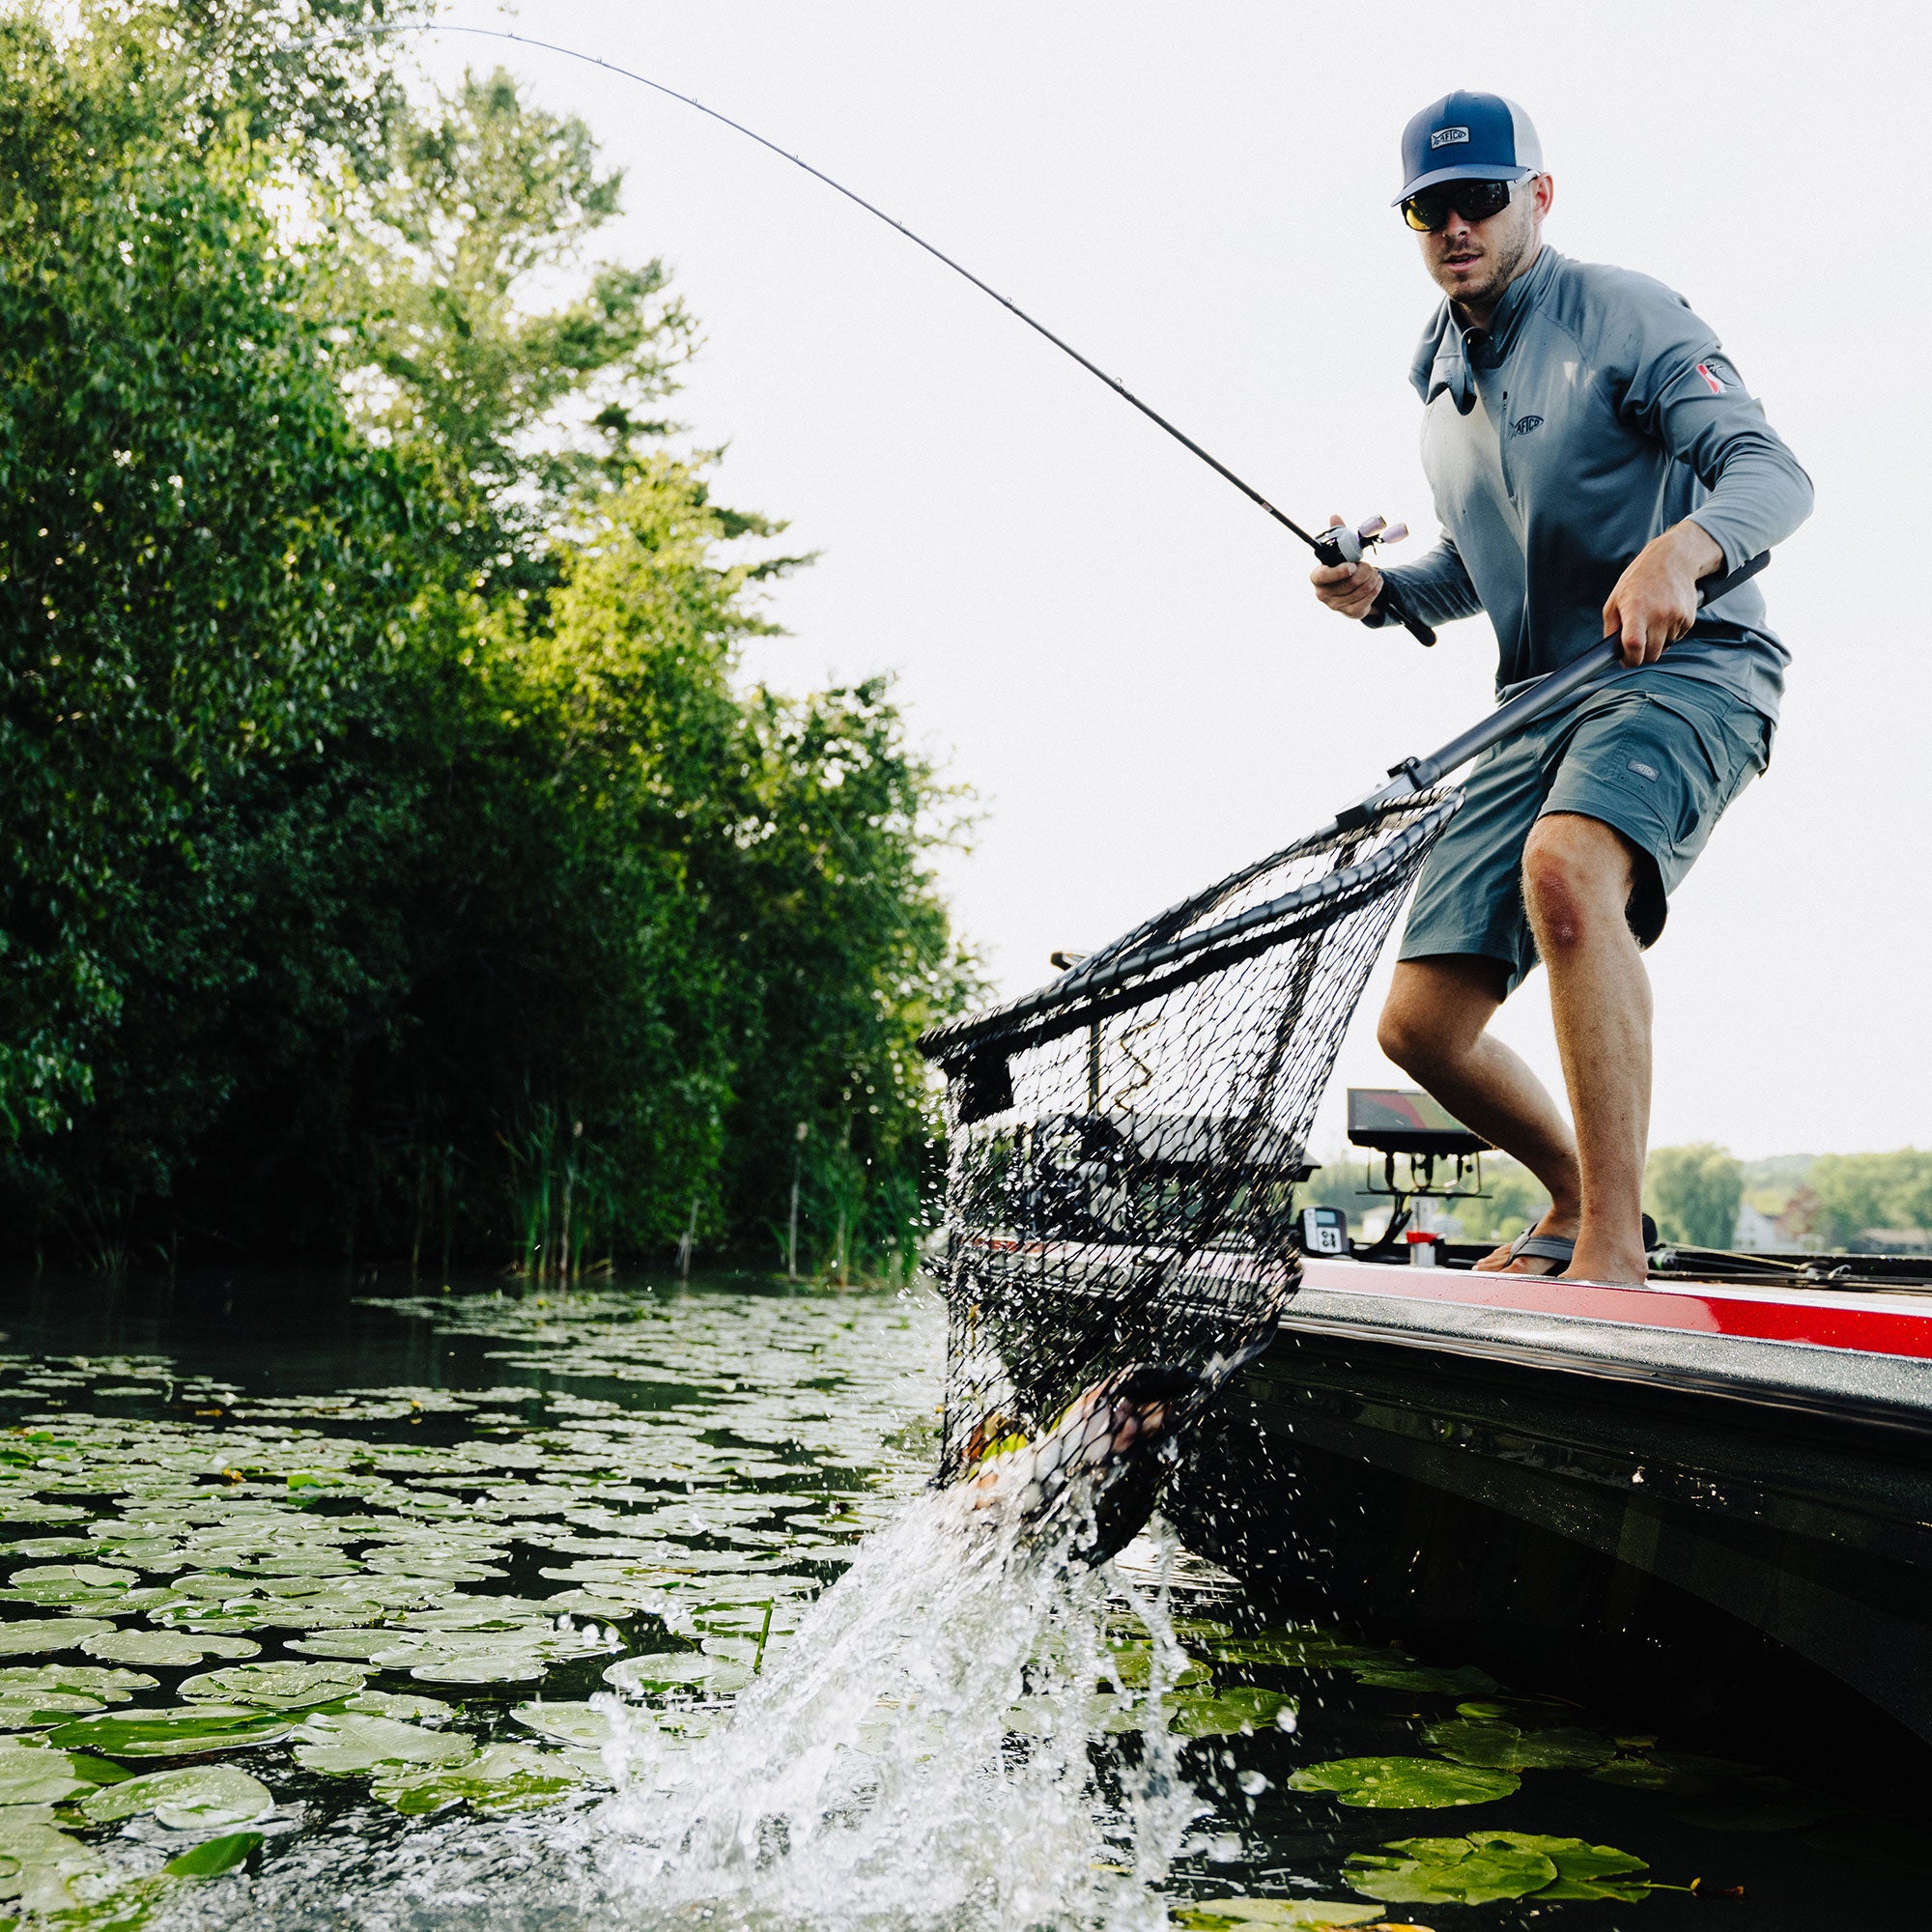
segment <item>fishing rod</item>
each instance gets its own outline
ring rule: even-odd
[[[1376,546],[1401,541],[1407,533],[1406,525],[1389,526],[1378,516],[1351,528],[1341,524],[1319,533],[1309,531],[1177,425],[1045,325],[932,242],[829,174],[749,127],[687,94],[618,64],[566,45],[506,30],[426,21],[386,23],[351,29],[290,45],[295,51],[400,33],[434,32],[487,39],[554,53],[609,71],[692,108],[779,156],[889,226],[1002,306],[1107,386],[1311,549],[1320,562],[1330,567],[1362,561]],[[1403,624],[1424,646],[1436,643],[1436,632],[1408,612],[1385,579],[1378,606],[1385,616]]]

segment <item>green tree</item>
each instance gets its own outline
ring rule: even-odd
[[[1541,1182],[1521,1164],[1506,1156],[1497,1154],[1483,1156],[1484,1190],[1490,1199],[1462,1204],[1456,1210],[1473,1238],[1505,1241],[1534,1226],[1548,1209],[1550,1198]]]
[[[1727,1249],[1734,1241],[1738,1212],[1744,1190],[1744,1167],[1727,1151],[1708,1143],[1653,1150],[1648,1157],[1644,1179],[1644,1201],[1663,1239],[1693,1246]]]
[[[1831,1247],[1856,1247],[1866,1229],[1932,1229],[1932,1151],[1906,1149],[1883,1153],[1819,1155],[1809,1171],[1808,1183],[1818,1198],[1814,1230]]]
[[[618,210],[619,175],[599,172],[588,129],[579,118],[552,116],[524,102],[512,78],[500,71],[482,80],[468,74],[454,94],[416,118],[391,120],[388,152],[332,199],[346,271],[327,292],[364,419],[384,440],[425,451],[437,466],[450,511],[447,526],[480,585],[507,571],[540,571],[547,542],[584,496],[626,486],[635,464],[671,428],[660,409],[694,343],[696,327],[659,263],[596,266],[582,296],[549,308],[526,299],[533,281],[571,270],[592,233]]]
[[[206,969],[158,877],[192,900],[209,856],[195,843],[196,815],[212,790],[247,767],[310,743],[391,652],[414,579],[412,497],[402,466],[359,438],[298,302],[305,269],[263,204],[264,158],[242,118],[185,133],[133,49],[60,48],[34,19],[0,17],[0,328],[9,347],[11,378],[0,397],[0,789],[11,852],[0,891],[0,1113],[14,1129],[57,1130],[99,1093],[104,1041],[119,1030],[134,980],[190,990]],[[97,1141],[99,1172],[146,1170],[138,1185],[165,1184],[168,1150],[220,1095],[153,1093],[143,1155]]]
[[[0,596],[10,877],[0,888],[0,1104],[14,1135],[0,1167],[14,1240],[67,1236],[97,1253],[195,1240],[265,1251],[513,1255],[549,1269],[605,1252],[661,1252],[696,1218],[703,1239],[773,1257],[800,1122],[807,1122],[806,1236],[823,1264],[902,1265],[930,1177],[936,1096],[911,1041],[974,984],[929,871],[956,812],[879,682],[793,700],[744,687],[737,646],[763,627],[755,585],[798,560],[768,554],[777,526],[712,501],[702,463],[670,460],[655,412],[692,335],[657,267],[591,269],[584,293],[547,307],[529,283],[562,274],[617,197],[579,125],[531,110],[500,75],[413,111],[363,41],[305,91],[289,83],[304,32],[347,14],[323,6],[251,23],[244,10],[91,5],[59,42],[25,14],[0,19],[12,91],[0,111],[0,307],[18,364],[7,410]]]

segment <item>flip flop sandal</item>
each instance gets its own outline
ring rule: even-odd
[[[1576,1242],[1571,1238],[1524,1232],[1513,1240],[1508,1251],[1509,1261],[1500,1271],[1512,1271],[1514,1263],[1520,1259],[1548,1261],[1556,1264],[1546,1269],[1513,1271],[1545,1275],[1557,1275],[1574,1261]]]

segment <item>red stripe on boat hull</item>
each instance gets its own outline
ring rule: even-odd
[[[1932,1359],[1932,1295],[1914,1308],[1891,1305],[1848,1306],[1843,1296],[1771,1295],[1755,1290],[1701,1289],[1691,1284],[1637,1288],[1603,1286],[1530,1275],[1481,1274],[1460,1269],[1389,1266],[1309,1258],[1304,1263],[1304,1280],[1325,1291],[1464,1306],[1476,1306],[1769,1342],[1779,1342],[1913,1359]]]

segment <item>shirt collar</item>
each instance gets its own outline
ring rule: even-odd
[[[1426,404],[1447,390],[1460,413],[1467,414],[1478,397],[1472,362],[1477,355],[1490,366],[1511,350],[1526,316],[1533,311],[1553,278],[1562,257],[1546,243],[1528,271],[1515,279],[1503,294],[1486,329],[1464,329],[1458,324],[1446,298],[1439,305],[1423,334],[1411,366],[1411,381]]]

